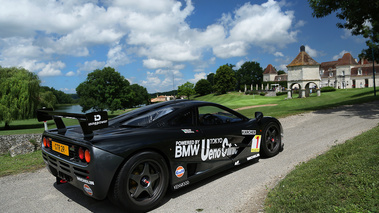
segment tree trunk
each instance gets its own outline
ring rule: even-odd
[[[5,123],[4,129],[7,130],[11,129],[10,128],[9,124],[10,123],[6,122]]]

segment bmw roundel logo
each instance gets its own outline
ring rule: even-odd
[[[179,178],[180,178],[184,175],[185,171],[186,170],[182,167],[184,166],[179,166],[176,168],[175,175]]]

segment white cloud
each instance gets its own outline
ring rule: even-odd
[[[83,64],[77,65],[79,66],[78,73],[80,73],[82,71],[89,72],[93,71],[97,69],[101,69],[104,68],[105,64],[105,62],[101,62],[100,60],[100,62],[96,60],[92,60],[94,61],[87,61]]]
[[[276,52],[275,51],[274,56],[279,57],[283,57],[284,56],[282,52]]]
[[[63,64],[65,59],[69,60],[73,58],[79,60],[78,75],[82,71],[92,71],[96,69],[101,69],[105,66],[119,67],[131,63],[136,58],[141,59],[144,67],[156,72],[148,72],[144,85],[153,85],[162,89],[165,85],[169,88],[170,81],[184,83],[180,71],[189,63],[195,66],[194,72],[203,73],[208,66],[215,63],[216,57],[223,58],[246,56],[252,48],[259,48],[276,55],[280,53],[278,49],[283,48],[288,44],[296,41],[297,31],[292,28],[304,26],[304,21],[295,22],[294,11],[283,11],[285,1],[278,2],[270,0],[262,4],[255,4],[247,3],[235,9],[232,13],[221,14],[218,21],[203,28],[191,28],[189,21],[190,16],[194,14],[195,8],[191,0],[180,1],[172,0],[141,0],[137,1],[129,0],[104,0],[100,1],[92,0],[74,1],[26,0],[3,1],[0,5],[0,28],[5,30],[0,30],[0,66],[22,66],[43,76],[62,75]],[[159,74],[161,68],[172,69],[178,72],[174,79],[167,74]],[[72,71],[67,72],[65,76],[72,76],[76,74]],[[99,56],[100,50],[107,53]]]
[[[305,50],[309,55],[310,56],[313,58],[318,56],[319,54],[320,53],[316,50],[311,48],[310,46],[306,45],[305,46]]]
[[[104,66],[108,66],[116,68],[120,66],[122,66],[129,63],[130,61],[126,54],[123,50],[121,45],[118,44],[110,49],[109,50],[107,56],[108,59],[106,65]]]
[[[75,76],[75,72],[71,71],[70,70],[67,74],[66,72],[66,76],[71,77],[71,76]]]
[[[143,60],[143,63],[144,67],[149,68],[147,69],[152,69],[165,68],[172,67],[172,65],[173,65],[171,61],[165,60],[149,59],[145,59],[147,60]]]
[[[207,76],[205,72],[200,72],[202,73],[196,73],[195,72],[194,77],[193,79],[189,79],[188,81],[194,84],[196,84],[199,80],[204,79],[206,79]]]
[[[58,76],[62,75],[61,69],[62,69],[66,66],[63,62],[59,61],[55,62],[50,62],[43,67],[42,70],[43,71],[38,72],[38,75],[42,77],[51,76]]]

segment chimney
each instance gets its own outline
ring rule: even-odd
[[[300,52],[305,52],[305,46],[303,44],[300,48]]]

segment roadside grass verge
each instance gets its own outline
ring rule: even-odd
[[[379,133],[379,126],[378,126],[342,144],[332,147],[331,150],[305,163],[300,164],[281,181],[274,189],[269,192],[265,202],[265,212],[351,212],[379,212],[379,141],[378,137]]]
[[[45,167],[45,164],[42,158],[42,154],[41,150],[39,150],[32,153],[22,155],[18,155],[12,158],[9,154],[4,155],[0,155],[0,177],[4,176],[9,175],[17,174],[23,172],[31,172],[41,168]]]

